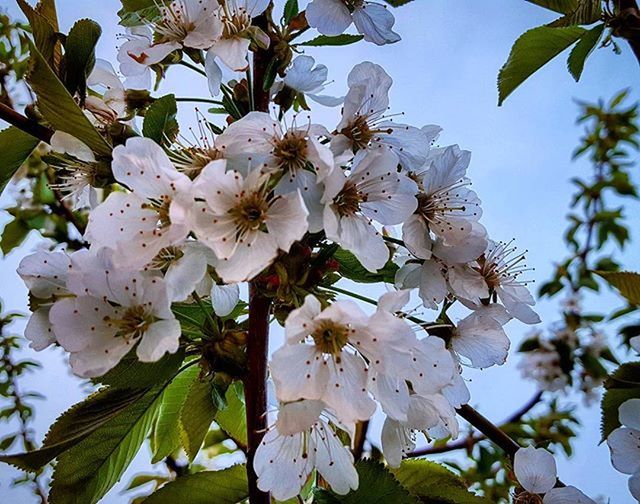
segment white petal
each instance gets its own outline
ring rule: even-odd
[[[61,294],[67,291],[66,284],[67,276],[71,268],[71,261],[68,255],[64,252],[50,252],[41,250],[29,255],[23,258],[18,267],[17,272],[21,277],[33,295],[44,300],[55,294]]]
[[[545,493],[555,486],[557,475],[556,463],[553,455],[543,448],[538,449],[528,446],[517,451],[514,458],[514,470],[516,477],[523,488],[527,491],[533,493]]]
[[[184,255],[174,263],[170,265],[165,275],[165,281],[169,290],[172,301],[185,301],[194,290],[196,286],[206,274],[207,266],[207,259],[204,253],[191,249],[184,249]]]
[[[49,306],[40,306],[37,310],[32,313],[25,328],[24,335],[30,342],[30,347],[37,351],[40,351],[56,342],[55,335],[49,319]]]
[[[322,34],[332,36],[342,34],[352,22],[351,14],[345,4],[340,0],[314,0],[306,7],[306,17],[310,26],[315,28]]]
[[[640,501],[640,472],[637,472],[633,475],[632,475],[628,482],[628,486],[631,493],[634,498],[638,501]]]
[[[491,314],[480,309],[461,321],[458,325],[457,332],[451,340],[452,348],[459,354],[467,358],[473,367],[484,368],[494,365],[502,365],[506,360],[510,345],[510,341],[503,329],[502,324],[494,319]]]
[[[353,456],[349,450],[342,443],[334,431],[325,422],[320,422],[314,441],[317,448],[316,461],[316,466],[319,473],[329,484],[334,492],[340,495],[344,495],[358,488],[359,481],[358,474],[353,464]]]
[[[307,399],[316,400],[321,399],[327,387],[329,376],[328,368],[321,354],[316,351],[315,345],[296,344],[292,345],[285,345],[273,354],[270,366],[271,372],[276,388],[276,393],[279,400],[284,401],[295,401],[301,399]]]
[[[324,407],[323,401],[305,400],[296,402],[284,404],[280,407],[276,424],[277,431],[283,435],[290,435],[309,430],[313,424],[317,422]]]
[[[610,450],[612,465],[619,471],[625,474],[632,474],[640,470],[640,431],[624,427],[616,428],[608,437],[607,442]]]
[[[313,319],[321,313],[322,308],[319,300],[314,296],[310,294],[305,297],[303,305],[301,307],[290,312],[285,322],[285,333],[287,342],[291,344],[297,343],[301,341],[313,331]]]
[[[223,38],[217,41],[209,50],[209,51],[217,56],[228,67],[234,71],[244,71],[248,66],[247,56],[250,43],[249,39],[237,37],[232,37],[227,39]]]
[[[431,250],[433,243],[429,235],[429,231],[425,221],[418,215],[411,215],[404,223],[402,229],[402,238],[406,246],[411,253],[418,258],[427,259],[431,259]]]
[[[441,265],[437,262],[432,260],[425,260],[420,270],[420,276],[419,295],[422,300],[425,307],[436,309],[438,304],[442,302],[448,293],[446,282],[443,274]]]
[[[383,453],[387,462],[391,467],[395,468],[400,466],[404,455],[415,448],[415,443],[412,438],[410,430],[406,428],[400,423],[388,417],[387,417],[383,425],[381,436],[381,440]]]
[[[237,284],[223,285],[213,284],[211,290],[211,301],[215,314],[221,317],[224,317],[230,314],[234,309],[238,303],[239,299],[239,285]]]
[[[632,429],[640,430],[640,399],[635,398],[625,401],[619,408],[619,420],[621,424]]]
[[[385,6],[371,2],[364,2],[361,8],[356,8],[353,14],[353,20],[359,32],[364,35],[365,40],[374,43],[378,45],[382,45],[396,42],[400,40],[400,36],[392,30],[395,21],[394,17]]]
[[[205,59],[205,72],[207,77],[208,87],[212,96],[217,96],[220,92],[222,80],[222,70],[215,60],[215,54],[208,50]]]
[[[95,158],[91,148],[86,145],[85,143],[73,136],[63,131],[55,131],[51,138],[50,143],[52,149],[56,152],[68,154],[82,161],[89,162],[94,162]]]
[[[554,488],[547,492],[543,500],[543,504],[596,504],[595,502],[578,489],[572,486],[566,486],[568,487]]]
[[[179,340],[181,333],[180,324],[176,319],[170,320],[161,320],[151,324],[144,334],[137,348],[137,355],[141,362],[154,362],[160,359],[166,353],[174,353],[178,350],[179,344]]]
[[[305,207],[300,192],[296,192],[284,195],[276,199],[269,209],[265,223],[270,234],[275,237],[279,248],[287,253],[292,245],[295,241],[301,240],[308,228],[308,222],[307,220],[308,212]]]

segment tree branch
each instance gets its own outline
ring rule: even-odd
[[[613,28],[613,35],[619,37],[623,38],[627,41],[638,61],[640,64],[640,9],[637,4],[636,0],[615,0],[614,4],[616,8],[615,16],[611,18],[607,19],[607,24]]]
[[[0,119],[1,119],[16,127],[26,133],[44,142],[49,143],[54,131],[34,121],[19,113],[12,108],[3,103],[0,103]]]

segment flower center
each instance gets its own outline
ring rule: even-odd
[[[307,142],[303,135],[292,132],[287,132],[282,138],[275,143],[273,154],[277,159],[281,168],[292,173],[304,168],[307,162]]]
[[[369,126],[366,116],[361,115],[357,115],[355,119],[344,128],[340,132],[352,141],[354,145],[357,149],[362,149],[366,148],[373,137],[374,133]]]
[[[244,33],[251,25],[251,18],[248,12],[243,8],[239,8],[233,11],[227,11],[226,6],[225,6],[223,15],[221,19],[223,26],[223,38],[230,38],[238,36]]]
[[[163,195],[160,201],[155,201],[148,203],[143,204],[143,208],[155,211],[158,216],[158,229],[162,229],[171,226],[170,209],[172,200],[169,196]]]
[[[355,215],[360,209],[360,203],[366,200],[361,194],[354,183],[350,181],[347,181],[344,187],[334,199],[333,206],[339,215],[342,217]]]
[[[522,491],[514,497],[514,504],[543,504],[543,499],[539,495],[531,493],[524,491]]]
[[[163,248],[149,264],[148,263],[147,269],[155,269],[160,270],[165,273],[171,265],[177,261],[184,255],[182,250],[177,247],[173,246],[168,246],[170,247]]]
[[[173,42],[180,42],[184,40],[189,33],[195,29],[195,23],[188,19],[187,10],[182,0],[176,0],[166,6],[161,8],[163,19],[154,26],[154,30],[158,37],[158,43]]]
[[[269,206],[263,195],[258,192],[255,192],[242,198],[236,206],[229,211],[234,219],[238,233],[242,235],[248,232],[259,230],[265,222]]]
[[[111,327],[117,328],[116,337],[121,337],[127,340],[133,340],[142,336],[153,322],[153,316],[146,312],[145,307],[141,306],[128,307],[119,319],[105,317],[105,322]]]
[[[348,342],[349,331],[348,327],[330,320],[322,320],[311,335],[317,348],[322,352],[326,354],[330,354],[335,356],[339,355],[342,349]]]

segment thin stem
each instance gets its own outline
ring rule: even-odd
[[[176,99],[175,97],[176,102],[196,102],[209,103],[219,105],[224,105],[222,101],[211,99],[206,98],[188,97],[177,97]]]
[[[208,77],[207,76],[206,72],[194,65],[190,63],[183,61],[179,61],[181,62],[177,63],[188,68],[206,77]]]
[[[53,132],[51,129],[47,128],[19,113],[10,107],[3,103],[0,103],[0,119],[1,119],[16,127],[26,133],[44,142],[49,143]]]
[[[356,429],[354,439],[354,447],[352,451],[355,462],[356,461],[360,460],[362,457],[364,449],[364,444],[366,440],[368,430],[370,423],[368,420],[363,422],[357,422]]]
[[[403,240],[402,240],[388,236],[383,235],[382,237],[385,241],[399,245],[405,248],[407,248]]]
[[[457,413],[495,444],[508,454],[512,458],[521,446],[512,439],[512,438],[472,407],[468,405],[462,405],[460,408],[456,409]]]
[[[215,321],[207,309],[205,308],[204,303],[198,294],[194,291],[192,294],[193,298],[194,298],[207,319],[211,325],[214,329],[217,325]]]

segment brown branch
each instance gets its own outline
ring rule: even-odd
[[[352,453],[355,461],[361,460],[364,450],[364,444],[366,440],[368,430],[370,423],[368,420],[363,422],[358,422],[356,425],[356,429],[354,439],[354,448],[352,449]]]
[[[479,435],[471,434],[468,436],[455,442],[440,446],[436,446],[428,447],[410,452],[406,457],[417,457],[448,452],[463,449],[470,450],[479,442],[488,438],[484,435]],[[534,395],[531,399],[500,424],[502,426],[517,422],[541,401],[543,392],[541,391]]]
[[[16,127],[26,133],[44,142],[49,143],[54,131],[34,121],[19,113],[12,108],[3,103],[0,103],[0,119],[1,119]]]
[[[615,0],[614,4],[616,8],[616,12],[614,17],[607,20],[607,24],[613,28],[613,35],[619,37],[623,38],[627,41],[638,61],[640,64],[640,9],[637,4],[636,0]]]

